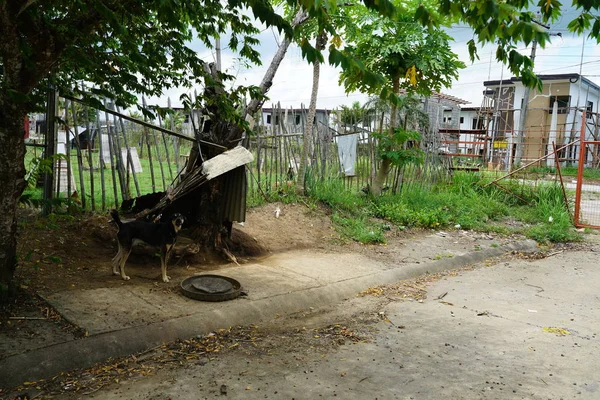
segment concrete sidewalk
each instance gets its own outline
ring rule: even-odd
[[[128,355],[172,341],[206,334],[217,329],[240,325],[255,324],[304,309],[333,305],[375,285],[392,283],[427,273],[435,273],[464,266],[513,251],[534,251],[538,248],[534,241],[523,241],[495,247],[489,247],[425,263],[401,264],[379,262],[358,254],[292,252],[273,256],[258,263],[221,269],[215,273],[233,278],[241,282],[248,296],[224,303],[204,303],[185,298],[178,293],[166,297],[164,293],[132,286],[108,289],[98,289],[55,294],[46,298],[63,316],[79,327],[88,331],[89,336],[83,339],[61,343],[5,358],[0,361],[0,388],[11,388],[24,382],[48,378],[65,371],[91,366],[108,358]],[[145,318],[135,317],[141,313]]]

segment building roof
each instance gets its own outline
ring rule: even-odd
[[[277,108],[261,108],[262,112],[273,112],[273,110],[279,110],[283,113],[288,112],[293,112],[300,113],[305,112],[303,113],[308,113],[308,108],[285,108],[283,107],[279,109]],[[316,109],[317,114],[318,113],[331,113],[332,111],[333,110],[323,109]]]
[[[442,93],[437,92],[433,92],[430,96],[421,96],[423,97],[427,97],[431,99],[444,100],[445,100],[458,104],[470,104],[470,102],[459,98],[454,96],[449,95]],[[400,89],[400,95],[403,95],[407,93],[406,89]]]
[[[595,89],[600,91],[600,86],[599,86],[593,82],[577,73],[570,73],[568,74],[562,74],[540,75],[536,75],[544,82],[562,80],[567,80],[572,83],[576,83],[580,77],[583,83]],[[513,85],[517,82],[521,82],[521,78],[516,77],[512,77],[507,80],[485,81],[483,85],[487,87],[492,86],[506,86]]]

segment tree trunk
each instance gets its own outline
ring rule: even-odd
[[[266,94],[272,85],[272,81],[280,65],[284,58],[291,43],[291,39],[286,37],[279,46],[259,86],[263,95]],[[263,98],[256,98],[251,100],[245,110],[246,118],[251,118],[263,104],[264,100]],[[291,24],[292,28],[295,28],[308,20],[308,14],[305,10],[300,9],[295,16]],[[255,121],[251,121],[251,129],[253,126]]]
[[[383,157],[371,190],[371,194],[376,197],[381,195],[384,184],[388,176],[391,169],[391,163],[389,159]],[[398,106],[396,102],[393,102],[391,110],[389,136],[392,137],[397,126],[397,110]],[[393,81],[393,90],[394,94],[399,95],[399,77],[395,77]],[[388,147],[383,149],[386,151],[392,150]]]
[[[318,59],[314,61],[313,68],[313,80],[310,103],[307,118],[307,122],[303,133],[302,154],[298,170],[297,183],[297,193],[301,194],[305,194],[306,171],[308,166],[310,166],[310,157],[312,153],[313,135],[313,129],[316,113],[316,106],[320,75],[320,62]],[[327,34],[323,32],[317,36],[315,48],[320,51],[324,49],[327,42]]]
[[[17,219],[16,215],[19,198],[26,186],[24,159],[25,150],[24,141],[24,119],[27,115],[24,104],[13,104],[0,94],[0,189],[0,237],[0,303],[5,301],[15,290],[13,278],[17,262],[16,246],[17,230]]]

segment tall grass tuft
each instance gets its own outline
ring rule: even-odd
[[[381,243],[385,240],[383,227],[389,226],[388,222],[399,227],[438,228],[457,227],[489,232],[508,233],[521,233],[542,242],[572,241],[580,238],[572,226],[570,216],[565,207],[561,187],[553,184],[534,186],[517,181],[509,181],[501,182],[506,191],[494,185],[486,185],[490,180],[479,174],[457,173],[451,184],[441,184],[431,188],[412,186],[408,187],[399,194],[385,194],[378,198],[373,198],[361,192],[348,190],[341,179],[332,179],[324,181],[310,180],[307,186],[311,198],[328,206],[333,212],[332,220],[340,232],[347,237],[362,243]],[[525,223],[525,228],[503,226],[501,222],[506,217],[512,217]]]
[[[537,186],[534,196],[532,198],[533,207],[522,208],[518,214],[521,219],[529,223],[534,224],[526,232],[527,236],[541,242],[549,241],[554,242],[576,241],[582,239],[573,228],[571,217],[566,208],[564,202],[564,196],[561,187],[557,184],[543,184]]]

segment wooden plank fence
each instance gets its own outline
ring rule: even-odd
[[[103,212],[109,208],[118,207],[123,201],[146,194],[165,190],[177,180],[194,140],[187,133],[189,128],[176,122],[176,110],[168,107],[164,118],[159,113],[154,121],[124,113],[107,99],[103,99],[104,109],[93,109],[73,98],[60,98],[57,103],[56,114],[59,118],[56,152],[63,154],[54,169],[55,180],[53,193],[55,197],[75,199],[86,210]],[[386,115],[370,115],[369,124],[359,122],[367,119],[359,115],[355,121],[341,122],[338,110],[317,110],[310,146],[310,178],[314,180],[342,179],[347,190],[360,191],[372,185],[379,162],[377,143],[372,133],[386,120]],[[264,107],[252,134],[248,135],[242,143],[254,155],[254,161],[247,165],[249,194],[267,195],[271,192],[289,188],[297,177],[302,151],[304,129],[306,125],[308,110],[304,107],[290,110],[274,104],[270,107]],[[449,169],[446,161],[440,155],[434,139],[436,133],[424,132],[420,145],[424,152],[424,164],[393,169],[385,186],[394,193],[414,185],[430,185],[448,178]],[[193,120],[196,127],[201,126],[195,109],[186,117]]]

